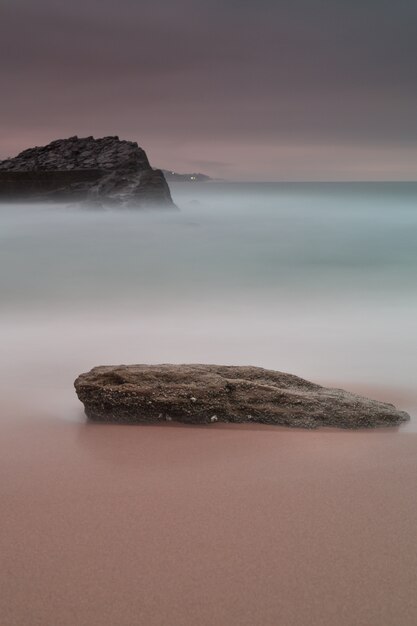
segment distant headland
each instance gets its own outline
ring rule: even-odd
[[[174,182],[191,182],[189,183],[198,182],[208,182],[213,180],[212,178],[204,174],[200,173],[185,173],[181,174],[173,171],[162,169],[162,171],[166,179],[166,180]]]

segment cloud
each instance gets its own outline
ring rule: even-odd
[[[119,134],[140,141],[148,150],[154,150],[158,160],[175,169],[189,161],[192,144],[194,161],[220,161],[214,168],[228,174],[222,153],[206,155],[204,145],[213,140],[231,146],[237,168],[245,169],[244,155],[239,156],[233,148],[242,144],[279,149],[279,145],[331,145],[333,160],[348,146],[397,151],[417,148],[417,81],[415,69],[417,4],[404,1],[364,0],[360,3],[337,0],[308,0],[247,2],[188,0],[163,0],[153,5],[132,0],[64,0],[4,0],[1,19],[0,55],[8,61],[2,64],[0,114],[3,125],[0,150],[3,156],[28,146],[33,139],[39,143],[70,134]],[[177,153],[169,164],[163,154],[173,154],[174,145]]]

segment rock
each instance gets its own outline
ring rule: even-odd
[[[121,140],[117,137],[105,137],[97,140],[92,137],[80,138],[75,136],[68,139],[56,140],[45,146],[32,148],[23,151],[17,157],[0,162],[0,199],[7,199],[45,201],[83,201],[95,204],[131,207],[155,206],[174,207],[168,185],[162,171],[152,169],[144,150],[134,142]]]
[[[407,413],[397,410],[393,405],[372,400],[338,389],[326,388],[289,374],[253,367],[206,365],[121,365],[95,367],[90,372],[79,375],[74,384],[77,394],[84,406],[87,417],[93,421],[124,423],[153,423],[173,420],[191,424],[208,424],[216,422],[256,422],[308,428],[323,426],[335,426],[345,428],[388,426],[398,424],[409,419]]]

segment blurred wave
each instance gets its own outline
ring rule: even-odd
[[[184,184],[172,184],[173,197],[181,212],[120,212],[116,211],[90,212],[63,206],[39,205],[0,205],[0,337],[2,348],[0,368],[2,386],[9,397],[19,396],[22,384],[36,391],[39,403],[50,404],[52,391],[56,389],[57,411],[65,398],[70,411],[75,411],[71,384],[76,374],[98,363],[183,361],[249,363],[291,372],[315,380],[351,385],[392,386],[413,392],[416,367],[417,255],[417,184]]]

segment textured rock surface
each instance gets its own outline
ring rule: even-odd
[[[165,206],[173,206],[168,185],[161,170],[153,170],[143,149],[134,142],[120,140],[116,137],[105,137],[100,139],[72,137],[68,139],[55,140],[46,146],[27,149],[14,158],[0,162],[0,196],[19,199],[30,197],[35,200],[84,200],[93,204],[111,204],[127,206],[143,206],[149,204],[159,204]]]
[[[78,397],[84,405],[86,414],[91,420],[104,422],[137,423],[159,422],[169,420],[197,424],[217,422],[257,422],[311,428],[322,426],[335,426],[348,428],[397,425],[410,417],[404,412],[396,410],[393,405],[375,401],[338,389],[326,388],[289,374],[253,367],[202,365],[121,365],[95,367],[89,372],[80,375],[74,383]]]

